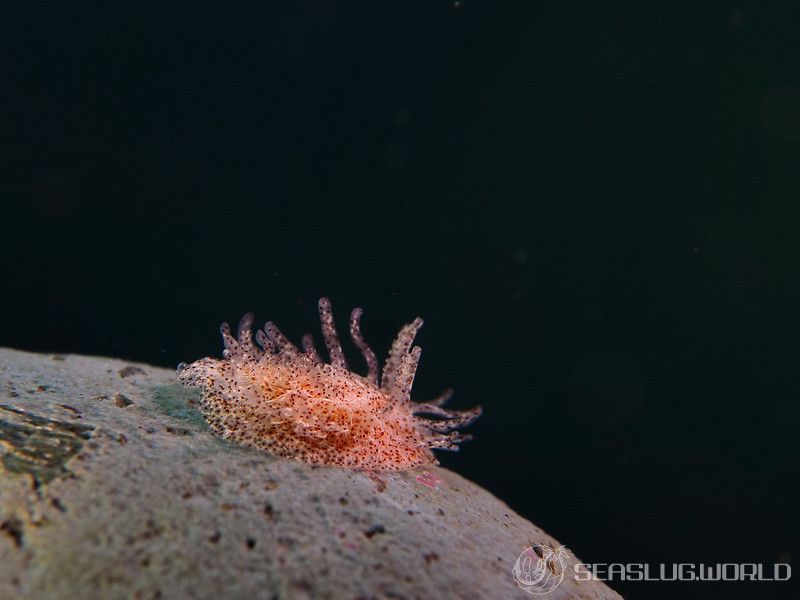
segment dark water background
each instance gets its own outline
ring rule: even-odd
[[[1,238],[3,289],[0,344],[31,350],[111,355],[168,366],[220,352],[217,325],[252,309],[260,320],[274,319],[293,339],[316,327],[315,300],[328,294],[342,327],[351,306],[365,307],[363,330],[376,349],[384,352],[399,326],[419,313],[426,318],[416,396],[424,399],[452,384],[459,409],[482,403],[486,414],[472,429],[476,439],[442,463],[484,486],[568,545],[586,562],[795,562],[800,550],[798,503],[800,397],[800,275],[800,5],[794,2],[519,3],[425,2],[302,2],[237,4],[11,3],[0,9]],[[631,598],[790,597],[787,584],[611,584]]]

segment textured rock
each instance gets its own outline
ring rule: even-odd
[[[345,470],[317,467],[239,447],[211,435],[190,403],[194,395],[178,384],[173,371],[106,358],[40,355],[0,348],[0,598],[404,598],[533,598],[517,586],[511,573],[518,556],[530,544],[561,545],[483,489],[442,468],[431,468],[377,476]],[[599,581],[577,582],[567,576],[547,598],[620,598]],[[578,560],[568,551],[567,566]]]

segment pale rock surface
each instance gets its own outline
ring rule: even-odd
[[[340,469],[315,467],[230,444],[212,435],[189,402],[195,395],[178,384],[174,371],[98,357],[34,354],[0,348],[0,599],[174,599],[291,599],[295,598],[398,599],[475,598],[619,599],[602,581],[579,582],[567,576],[552,593],[536,597],[519,588],[511,575],[516,559],[529,544],[561,545],[483,489],[442,467],[376,476]],[[565,572],[578,560],[568,551]]]

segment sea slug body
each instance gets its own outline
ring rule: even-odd
[[[309,463],[375,471],[405,470],[420,465],[437,464],[431,449],[458,450],[457,444],[471,437],[455,430],[470,423],[481,414],[480,406],[463,412],[441,408],[451,395],[450,389],[435,400],[425,403],[411,402],[410,393],[421,352],[420,346],[411,346],[422,321],[419,317],[403,327],[392,345],[380,376],[376,356],[363,338],[360,328],[361,308],[353,309],[350,319],[350,335],[365,359],[368,371],[365,377],[348,369],[334,323],[330,301],[323,297],[318,303],[322,332],[331,362],[323,362],[309,334],[303,337],[301,350],[289,341],[271,321],[252,338],[253,314],[244,315],[235,339],[227,322],[220,327],[224,343],[223,359],[204,358],[178,368],[179,379],[186,385],[199,387],[202,393],[199,408],[214,433],[230,440],[264,450],[275,455],[295,458]]]

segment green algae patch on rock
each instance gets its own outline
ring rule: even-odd
[[[151,388],[153,401],[158,410],[169,417],[183,421],[196,426],[200,429],[208,429],[202,415],[193,405],[200,397],[199,391],[187,387],[179,383],[155,386]]]

